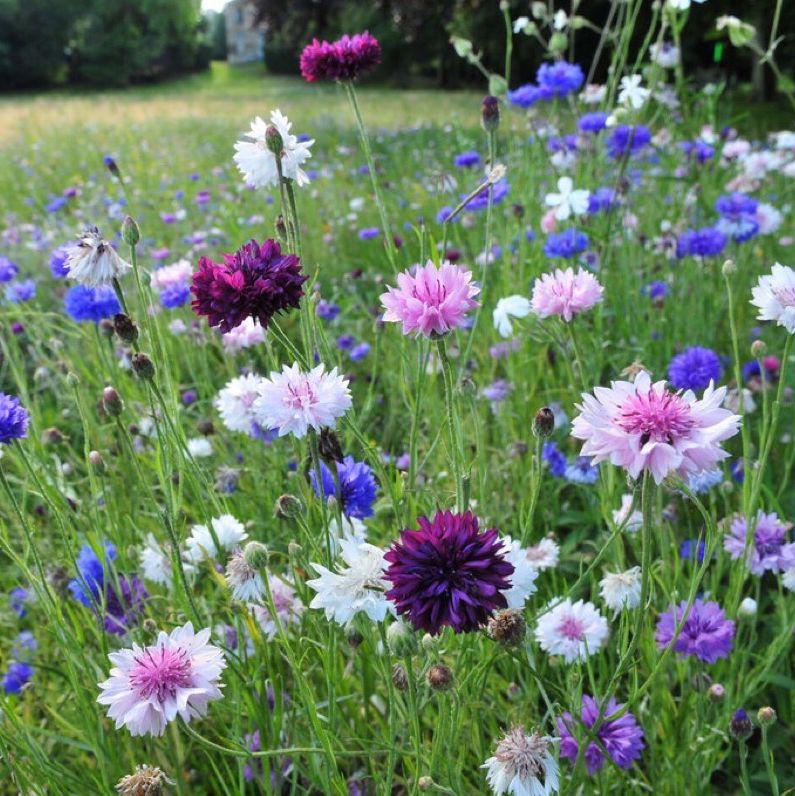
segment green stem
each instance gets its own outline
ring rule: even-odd
[[[456,504],[459,511],[465,511],[464,498],[464,479],[463,446],[461,435],[459,407],[456,398],[453,368],[447,351],[445,338],[438,338],[438,350],[442,367],[444,386],[445,406],[450,438],[452,464],[455,482]]]

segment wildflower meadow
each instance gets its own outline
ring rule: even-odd
[[[679,41],[691,13],[689,0],[655,3],[650,30],[635,30],[632,0],[616,3],[594,54],[574,46],[589,12],[536,3],[521,17],[494,3],[493,25],[505,35],[505,65],[485,65],[474,40],[452,39],[457,55],[482,72],[482,90],[396,99],[361,82],[382,58],[378,38],[357,29],[333,41],[306,40],[297,77],[243,102],[233,94],[187,108],[177,89],[137,101],[53,95],[0,104],[0,488],[0,795],[335,794],[346,795],[795,794],[795,414],[792,340],[795,333],[795,131],[765,128],[721,83],[699,84],[683,70]],[[782,78],[775,56],[779,3],[765,30],[722,16],[714,33],[729,47],[750,49]],[[545,54],[532,83],[511,78],[511,54],[523,47]]]

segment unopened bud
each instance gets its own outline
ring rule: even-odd
[[[113,316],[113,328],[116,334],[122,342],[129,344],[134,343],[138,337],[138,328],[132,319],[127,315],[123,313],[119,313]]]
[[[91,466],[96,468],[102,466],[103,462],[102,456],[99,452],[95,450],[91,450],[88,455],[88,459]]]
[[[102,159],[104,164],[110,173],[114,176],[118,178],[120,177],[120,171],[117,163],[112,156],[106,156]]]
[[[417,786],[419,791],[423,792],[427,792],[431,790],[434,786],[434,782],[431,777],[426,775],[421,777],[417,780]]]
[[[288,494],[284,494],[279,497],[276,502],[274,508],[274,516],[280,519],[293,519],[304,513],[304,506],[302,502],[298,497]]]
[[[389,626],[386,634],[387,638],[387,646],[392,654],[399,657],[407,657],[416,653],[418,648],[417,637],[413,630],[406,624],[399,620]]]
[[[408,676],[404,667],[399,664],[394,664],[391,675],[392,683],[397,690],[403,692],[407,690],[408,686]]]
[[[750,617],[756,615],[757,611],[757,602],[753,598],[747,597],[742,600],[742,601],[739,607],[739,612],[741,615]]]
[[[284,147],[284,143],[282,137],[277,128],[273,125],[268,125],[265,132],[265,140],[267,148],[277,157],[281,157]]]
[[[728,258],[722,265],[722,272],[723,276],[728,276],[734,274],[736,271],[736,265],[734,261]]]
[[[483,99],[481,110],[481,126],[488,132],[494,132],[499,128],[500,120],[499,100],[492,95],[488,95]]]
[[[198,432],[204,436],[209,436],[213,434],[215,430],[213,421],[208,418],[198,420],[197,427]]]
[[[318,449],[321,457],[327,462],[342,462],[344,457],[341,445],[337,436],[332,429],[325,427],[321,429],[318,444]]]
[[[438,691],[446,691],[452,689],[454,682],[454,676],[452,670],[448,667],[442,664],[435,664],[429,668],[427,676],[427,681],[431,688]]]
[[[117,417],[123,412],[123,402],[115,388],[109,386],[103,390],[102,399],[102,405],[105,411],[110,416]]]
[[[568,46],[568,37],[563,32],[557,31],[550,37],[548,47],[552,53],[561,53],[565,51]]]
[[[126,216],[122,223],[121,236],[124,242],[133,247],[137,245],[140,240],[140,231],[138,226],[134,219],[130,216]]]
[[[766,706],[759,709],[757,716],[758,721],[761,726],[766,727],[774,724],[777,720],[777,713],[771,706]]]
[[[113,336],[114,332],[114,326],[112,321],[108,318],[104,318],[99,321],[98,328],[101,335],[109,340]]]
[[[145,631],[150,634],[157,632],[157,624],[154,619],[147,617],[143,623],[143,627]]]
[[[722,702],[725,697],[725,689],[723,685],[719,683],[713,683],[708,690],[707,695],[710,701],[714,703]]]
[[[554,430],[555,422],[555,417],[553,412],[549,407],[545,406],[537,411],[534,417],[532,425],[532,431],[535,436],[542,439],[548,438]]]
[[[747,740],[753,733],[753,726],[744,709],[737,709],[733,715],[729,725],[729,734],[734,738],[741,741]]]
[[[255,541],[249,541],[245,546],[243,550],[244,561],[252,570],[261,570],[267,567],[269,559],[269,552],[267,547],[262,543]]]
[[[155,373],[155,369],[151,359],[146,353],[138,353],[133,355],[131,362],[133,373],[139,378],[146,381],[153,380]]]
[[[276,219],[275,224],[275,230],[277,238],[283,241],[287,241],[287,229],[284,217],[282,214],[279,214]]]
[[[46,445],[51,444],[58,444],[63,441],[63,434],[57,427],[51,427],[44,430],[41,437],[42,443]]]
[[[751,345],[751,353],[754,358],[759,359],[765,356],[767,351],[767,347],[763,340],[755,340]]]
[[[490,637],[502,646],[509,648],[520,646],[524,640],[526,632],[526,622],[521,611],[513,609],[508,609],[497,612],[488,620],[487,631]]]
[[[345,631],[346,641],[351,648],[355,650],[361,645],[364,639],[362,633],[353,627],[348,627]]]

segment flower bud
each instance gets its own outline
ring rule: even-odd
[[[454,682],[454,676],[452,670],[448,667],[442,664],[435,664],[429,668],[427,676],[427,682],[432,689],[439,691],[446,691],[452,689]]]
[[[119,313],[113,316],[113,328],[116,334],[123,343],[132,344],[138,339],[138,328],[132,319],[127,315],[123,313]]]
[[[209,418],[205,418],[198,421],[197,425],[197,429],[200,434],[204,436],[209,436],[215,433],[214,425],[213,421]]]
[[[552,53],[563,53],[568,46],[568,37],[562,31],[556,31],[550,38],[548,46]]]
[[[98,328],[101,335],[106,338],[109,339],[114,335],[114,328],[113,323],[109,318],[104,318],[99,321]]]
[[[759,359],[763,358],[766,354],[767,350],[766,344],[761,340],[755,340],[751,345],[751,353],[754,358]]]
[[[115,388],[109,386],[103,390],[102,399],[102,405],[105,411],[110,416],[117,417],[123,412],[123,402]]]
[[[710,701],[714,703],[722,702],[725,697],[725,689],[723,685],[719,683],[713,683],[708,690],[707,695]]]
[[[320,455],[327,463],[334,462],[342,462],[344,457],[340,442],[334,431],[327,427],[323,427],[320,432],[318,444],[318,448]]]
[[[777,721],[777,715],[776,710],[769,706],[761,707],[757,714],[758,723],[763,727],[767,727],[773,724]]]
[[[131,362],[132,368],[135,375],[142,380],[149,381],[154,378],[155,370],[152,360],[146,353],[137,353],[133,355]]]
[[[750,617],[756,615],[757,611],[757,602],[753,598],[747,597],[742,600],[742,601],[739,607],[739,613],[744,616]]]
[[[64,438],[62,432],[56,427],[49,427],[42,432],[41,442],[45,445],[49,445],[58,444],[63,441]]]
[[[488,95],[483,99],[481,110],[481,123],[483,128],[488,132],[494,132],[499,128],[500,120],[499,100],[495,96]]]
[[[103,465],[103,459],[100,453],[95,450],[91,450],[88,455],[88,459],[91,466],[97,468]]]
[[[304,513],[305,508],[302,502],[298,497],[288,494],[283,494],[277,500],[274,507],[274,516],[280,519],[293,519]]]
[[[138,225],[132,217],[128,215],[123,220],[121,231],[121,236],[124,242],[133,247],[137,245],[140,240],[140,231]]]
[[[537,438],[546,439],[551,435],[554,429],[555,423],[555,417],[553,412],[549,407],[545,406],[537,411],[534,417],[532,425],[532,432]]]
[[[275,232],[278,239],[282,241],[287,241],[287,229],[284,217],[282,214],[279,214],[276,219],[275,224]]]
[[[143,621],[143,627],[145,631],[150,634],[153,634],[157,632],[157,623],[152,618],[148,617]]]
[[[496,613],[488,620],[487,631],[489,636],[503,647],[510,648],[520,646],[524,640],[526,632],[526,622],[521,611],[513,609],[506,609]]]
[[[393,666],[391,677],[394,687],[399,691],[403,692],[407,690],[408,686],[408,676],[404,667],[398,663]]]
[[[724,277],[730,276],[736,272],[736,265],[734,261],[728,258],[722,265],[722,273]]]
[[[434,783],[431,777],[426,775],[421,777],[417,781],[417,787],[419,791],[424,792],[428,792],[434,787]]]
[[[247,566],[254,570],[261,570],[267,567],[269,559],[269,552],[267,547],[262,543],[255,541],[250,541],[243,547],[243,554],[244,560]]]
[[[423,650],[427,653],[433,653],[436,651],[438,644],[437,638],[426,632],[421,639],[421,646]]]
[[[729,734],[734,738],[741,741],[747,740],[753,733],[753,726],[744,709],[737,709],[733,715],[729,725]]]
[[[387,640],[387,645],[391,653],[398,657],[407,657],[416,653],[418,649],[418,645],[416,635],[412,629],[402,621],[398,620],[389,626],[386,634]]]
[[[364,638],[360,631],[353,627],[348,627],[345,631],[346,641],[351,648],[355,650],[362,644]]]
[[[116,177],[120,179],[120,171],[117,163],[113,157],[109,156],[105,156],[103,159],[103,163],[111,174]]]
[[[284,143],[281,135],[275,125],[268,125],[265,132],[265,140],[267,148],[276,156],[280,157],[284,148]]]

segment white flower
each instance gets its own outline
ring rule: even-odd
[[[549,796],[559,791],[559,772],[558,765],[550,750],[551,745],[557,741],[553,737],[541,736],[537,731],[528,736],[522,726],[515,726],[503,736],[497,745],[494,756],[490,757],[481,767],[486,769],[487,783],[496,796],[507,794],[514,796]]]
[[[582,92],[579,96],[580,101],[584,103],[584,104],[593,105],[602,103],[606,96],[607,90],[606,85],[594,84],[587,84]]]
[[[265,338],[265,330],[257,321],[250,317],[246,317],[243,322],[233,329],[226,333],[222,334],[221,340],[225,351],[229,353],[234,353],[253,346],[263,342]]]
[[[174,263],[154,270],[150,275],[150,284],[153,289],[159,292],[166,288],[176,284],[183,284],[189,282],[194,271],[194,267],[190,261],[186,259],[182,259]]]
[[[558,31],[561,31],[565,29],[569,23],[569,19],[566,13],[563,9],[559,9],[554,15],[553,20],[553,28]]]
[[[195,458],[206,458],[211,456],[213,451],[211,442],[205,437],[195,437],[187,440],[188,453]]]
[[[385,599],[385,591],[389,588],[383,577],[386,564],[384,559],[385,551],[368,543],[358,543],[354,540],[340,539],[341,557],[348,566],[336,573],[316,563],[309,564],[321,577],[307,581],[307,585],[317,593],[310,604],[310,608],[323,608],[327,618],[346,626],[358,612],[364,612],[372,621],[382,622],[388,612],[394,613],[394,606]]]
[[[757,206],[757,210],[754,217],[759,225],[759,234],[771,234],[779,230],[783,222],[783,213],[769,203],[760,203]]]
[[[534,568],[540,571],[545,569],[554,568],[558,563],[560,548],[552,539],[544,538],[537,544],[529,547],[526,551],[526,556],[528,560]]]
[[[278,619],[284,629],[289,625],[298,623],[304,611],[304,606],[298,598],[294,589],[291,585],[270,574],[268,574],[268,582]],[[249,608],[264,634],[269,640],[274,638],[278,633],[278,627],[268,605],[252,604]]]
[[[538,576],[538,569],[528,560],[527,553],[518,540],[514,540],[509,536],[504,536],[503,541],[503,553],[504,559],[514,566],[514,572],[509,576],[510,588],[502,592],[509,609],[522,609],[526,601],[537,589],[535,582]]]
[[[782,576],[782,585],[789,590],[795,592],[795,567],[791,567],[791,568],[785,571]]]
[[[555,208],[555,217],[559,220],[567,220],[571,215],[578,216],[587,212],[589,203],[590,191],[582,189],[574,189],[572,178],[563,175],[557,182],[558,193],[548,193],[545,198],[545,204],[549,207]]]
[[[639,73],[622,77],[618,97],[618,101],[623,105],[628,106],[635,110],[640,109],[646,102],[650,94],[649,90],[641,86],[642,77]]]
[[[529,17],[525,16],[519,16],[513,23],[513,33],[516,34],[526,31],[525,30],[531,24]]]
[[[236,142],[234,160],[247,183],[259,188],[266,188],[278,185],[279,177],[275,155],[268,147],[266,136],[269,127],[274,126],[282,140],[281,164],[283,177],[294,181],[301,186],[309,183],[309,178],[301,167],[311,156],[310,148],[314,140],[299,142],[296,136],[290,133],[291,123],[278,109],[271,112],[271,124],[266,123],[262,118],[258,117],[251,123],[251,131],[243,135],[248,139]]]
[[[614,616],[620,613],[625,606],[628,610],[636,608],[640,604],[641,592],[641,569],[637,566],[621,573],[606,573],[600,583],[600,594],[608,608],[614,612]]]
[[[331,538],[332,554],[336,555],[340,552],[339,541],[342,539],[354,542],[358,545],[366,542],[367,530],[366,526],[359,518],[342,516],[342,528],[341,529],[335,516],[329,520],[329,530]]]
[[[759,308],[758,319],[776,321],[778,325],[783,327],[791,334],[795,333],[795,270],[775,262],[771,274],[760,277],[757,285],[752,290],[753,297],[750,303]]]
[[[134,643],[132,648],[110,653],[108,657],[114,665],[107,680],[98,684],[103,691],[97,699],[98,703],[109,706],[107,717],[115,719],[116,729],[126,725],[133,736],[151,735],[162,736],[168,723],[180,716],[186,723],[207,713],[209,702],[222,697],[220,675],[226,665],[222,650],[208,643],[210,638],[209,627],[194,634],[193,625],[189,622],[169,633],[160,632],[155,645],[143,648]]]
[[[624,494],[621,499],[621,505],[620,509],[614,510],[612,516],[614,523],[625,531],[630,533],[634,533],[640,530],[643,525],[643,518],[641,512],[636,509],[632,510],[633,502],[633,496],[630,494]]]
[[[756,615],[757,611],[757,602],[753,598],[747,597],[740,602],[739,611],[740,615],[750,617]]]
[[[173,582],[172,561],[170,554],[159,544],[153,534],[149,533],[145,538],[146,545],[141,551],[139,560],[144,578],[154,583],[165,585],[170,588]],[[183,571],[188,574],[194,571],[194,567],[187,563],[183,563]]]
[[[499,300],[493,311],[493,321],[494,327],[502,337],[507,338],[512,334],[513,329],[510,317],[522,318],[530,314],[531,306],[530,300],[527,297],[519,295],[512,295]]]
[[[577,660],[584,660],[602,647],[608,636],[608,624],[593,604],[582,600],[573,603],[567,598],[541,615],[538,620],[535,631],[535,637],[542,649],[551,655],[561,655],[567,664]]]
[[[649,49],[651,59],[662,68],[669,69],[676,67],[679,62],[680,53],[679,49],[673,44],[666,42],[659,44],[655,42],[651,44]]]
[[[121,258],[110,243],[102,238],[100,231],[95,226],[85,230],[81,237],[71,246],[67,247],[67,258],[65,264],[68,277],[74,279],[82,284],[92,287],[108,284],[122,276],[131,269],[131,265]]]
[[[232,553],[227,564],[225,575],[227,584],[232,591],[232,595],[235,600],[250,602],[261,599],[264,592],[264,586],[262,578],[259,572],[248,564],[243,549],[238,548]]]
[[[224,424],[229,430],[250,434],[255,420],[253,410],[254,403],[259,396],[259,391],[264,378],[255,374],[248,374],[234,378],[223,388],[219,392],[214,402]]]
[[[780,131],[774,134],[776,148],[790,150],[795,149],[795,132],[786,130],[787,131]]]
[[[667,0],[666,4],[668,8],[679,11],[684,11],[689,9],[691,4],[691,0]],[[705,0],[693,0],[701,5]]]
[[[221,550],[227,551],[232,550],[249,537],[242,523],[229,514],[225,514],[219,517],[211,519],[211,525]],[[192,526],[191,534],[186,543],[187,549],[186,558],[192,563],[197,563],[206,558],[215,558],[219,552],[210,529],[202,525]]]

